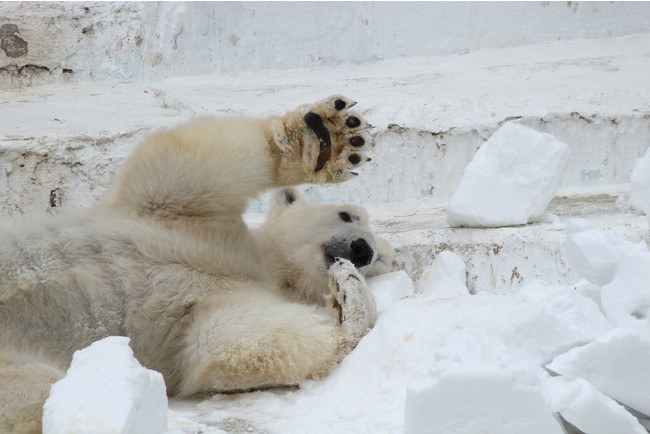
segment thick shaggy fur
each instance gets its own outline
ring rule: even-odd
[[[241,218],[248,200],[266,189],[306,183],[342,182],[356,175],[350,170],[368,160],[363,153],[371,143],[362,119],[348,110],[355,103],[339,95],[311,106],[302,106],[282,117],[221,119],[205,118],[150,135],[127,161],[107,197],[93,208],[61,216],[9,222],[0,229],[0,432],[39,432],[42,408],[52,383],[63,376],[74,352],[107,335],[130,336],[134,354],[142,364],[163,374],[170,394],[186,398],[195,394],[245,390],[293,384],[324,375],[352,349],[375,321],[374,305],[361,274],[385,272],[392,259],[391,247],[371,233],[365,211],[359,207],[309,204],[291,187],[277,191],[266,224],[250,231]]]

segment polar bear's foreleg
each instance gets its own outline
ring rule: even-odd
[[[353,170],[370,160],[364,153],[372,146],[367,123],[357,114],[348,110],[356,103],[342,96],[333,96],[316,104],[301,106],[283,116],[274,116],[263,119],[205,117],[148,136],[126,162],[115,184],[101,206],[164,220],[188,219],[194,221],[241,214],[250,198],[269,188],[310,183],[320,184],[342,182],[356,176]]]
[[[368,132],[369,125],[359,113],[349,110],[357,103],[341,95],[334,95],[315,104],[301,106],[280,118],[269,118],[262,124],[270,141],[274,163],[273,172],[273,186],[288,186],[309,183],[319,184],[344,182],[358,175],[353,170],[371,160],[364,153],[373,146],[372,137]]]
[[[350,261],[338,257],[329,269],[330,279],[329,285],[330,289],[330,294],[327,299],[328,305],[338,312],[341,358],[354,349],[363,336],[373,327],[376,320],[376,310],[375,303],[364,278]]]

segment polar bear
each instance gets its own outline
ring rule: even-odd
[[[352,170],[370,160],[365,153],[372,145],[367,123],[351,109],[355,102],[337,94],[317,104],[301,106],[285,115],[261,119],[205,117],[148,136],[127,160],[107,196],[91,209],[5,224],[0,231],[0,431],[28,432],[40,430],[42,407],[52,383],[63,376],[75,351],[109,335],[129,336],[134,354],[143,365],[163,373],[169,395],[185,397],[206,393],[242,391],[300,383],[306,379],[322,377],[352,349],[375,322],[375,307],[363,276],[388,271],[392,260],[392,247],[372,233],[365,210],[353,205],[338,206],[309,203],[293,186],[304,183],[340,183],[358,175]],[[249,229],[241,217],[249,200],[268,188],[277,188],[265,224]]]

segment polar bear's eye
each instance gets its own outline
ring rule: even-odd
[[[341,211],[343,212],[339,212],[339,218],[343,221],[347,223],[352,222],[352,218],[350,214],[347,212]]]

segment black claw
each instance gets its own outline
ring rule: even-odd
[[[351,154],[348,158],[349,162],[356,165],[357,164],[359,163],[361,159],[359,155],[355,154]]]
[[[337,99],[334,104],[335,104],[335,108],[338,112],[346,107],[346,102],[340,99]]]
[[[360,126],[361,122],[357,117],[352,116],[346,120],[346,125],[351,128],[354,128]]]
[[[354,136],[349,139],[349,143],[353,146],[356,147],[360,147],[364,145],[365,143],[365,141],[363,137],[359,136]]]

